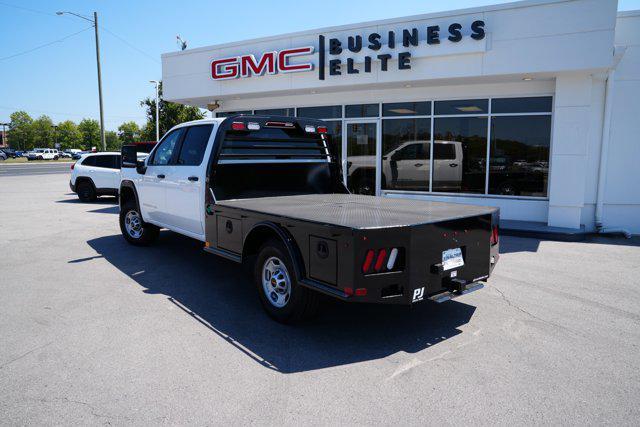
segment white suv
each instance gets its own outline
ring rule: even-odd
[[[39,148],[35,148],[35,149],[27,153],[27,160],[58,160],[59,156],[57,149]]]
[[[117,196],[120,183],[121,153],[117,152],[102,152],[83,155],[78,161],[71,166],[72,171],[69,185],[72,191],[76,193],[81,201],[86,202],[90,202],[95,201],[98,196],[106,195]]]

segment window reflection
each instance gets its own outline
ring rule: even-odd
[[[452,118],[434,118],[434,151],[440,153],[442,158],[434,158],[433,185],[433,191],[446,192],[485,193],[486,154],[487,142],[487,117],[450,117]]]
[[[429,163],[430,153],[430,119],[391,119],[383,121],[382,130],[383,135],[382,144],[382,189],[406,190],[429,191],[430,167]]]
[[[528,116],[492,117],[491,128],[490,166],[489,177],[489,194],[545,197],[547,193],[551,123],[551,116]]]
[[[375,159],[376,147],[376,123],[350,123],[346,124],[347,146],[347,186],[352,193],[360,194],[375,195],[375,171],[376,163]]]

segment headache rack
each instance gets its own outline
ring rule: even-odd
[[[246,117],[235,117],[225,133],[219,155],[218,164],[279,163],[329,163],[330,157],[326,128],[322,126],[306,125],[296,121],[278,120],[269,119],[261,121],[259,117],[244,116]]]

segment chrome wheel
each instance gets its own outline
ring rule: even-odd
[[[125,217],[125,227],[127,232],[132,238],[137,239],[141,237],[143,232],[142,221],[139,214],[135,210],[130,210]]]
[[[284,263],[278,257],[270,257],[265,262],[262,269],[262,281],[264,293],[268,300],[274,307],[281,308],[285,306],[289,301],[291,293],[291,282],[288,271]]]

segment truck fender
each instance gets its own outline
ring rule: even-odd
[[[133,194],[134,202],[139,211],[141,216],[140,208],[139,199],[135,185],[132,181],[128,180],[123,180],[121,183],[119,193],[120,197],[119,198],[119,206],[121,210],[125,203],[129,201],[130,197],[128,195],[130,190]]]
[[[304,279],[304,265],[301,253],[295,241],[289,232],[273,222],[265,221],[255,224],[252,228],[245,236],[243,244],[243,248],[242,259],[246,259],[246,257],[256,254],[261,244],[270,237],[275,237],[280,239],[285,246],[292,260],[296,276],[298,280]]]

